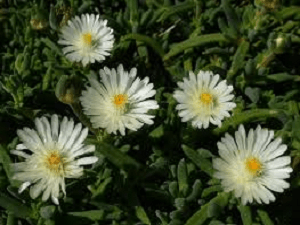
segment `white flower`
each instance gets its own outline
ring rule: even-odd
[[[129,73],[123,69],[123,65],[119,65],[117,70],[104,67],[104,69],[100,70],[100,76],[103,83],[99,83],[95,78],[89,78],[89,82],[92,87],[87,87],[87,90],[82,92],[80,99],[85,114],[89,116],[92,124],[93,128],[104,128],[107,132],[116,134],[118,129],[122,135],[125,135],[125,128],[136,131],[138,129],[143,126],[144,123],[149,124],[153,124],[152,118],[155,116],[151,115],[147,115],[148,109],[157,109],[159,106],[155,100],[145,100],[153,96],[154,96],[156,92],[153,88],[153,84],[148,82],[150,78],[146,77],[142,80],[136,76],[137,72],[137,68],[132,68]]]
[[[289,184],[283,179],[289,178],[292,171],[290,166],[291,160],[291,156],[280,156],[286,151],[287,147],[285,144],[281,144],[281,138],[276,138],[275,140],[271,141],[274,137],[274,131],[270,131],[267,129],[262,129],[259,125],[256,130],[251,129],[247,138],[243,125],[240,125],[239,130],[235,132],[235,139],[226,133],[225,138],[221,138],[221,142],[218,142],[219,154],[222,158],[217,158],[213,160],[213,167],[218,171],[213,175],[217,178],[222,179],[221,183],[225,192],[234,191],[235,195],[237,198],[241,197],[242,203],[244,205],[248,202],[252,203],[254,198],[260,205],[263,201],[266,205],[271,201],[275,201],[275,197],[271,191],[282,192],[287,188],[289,188]]]
[[[70,61],[82,62],[83,66],[87,65],[89,62],[93,64],[96,61],[100,62],[105,60],[105,56],[109,56],[114,42],[113,29],[106,26],[108,20],[99,20],[99,15],[90,14],[92,15],[85,14],[87,15],[81,15],[81,19],[77,16],[68,22],[68,26],[64,26],[61,30],[60,40],[57,43],[68,46],[63,48],[63,52]]]
[[[176,108],[179,112],[179,116],[182,117],[182,122],[192,121],[192,126],[196,128],[208,128],[210,122],[216,125],[221,126],[221,121],[225,117],[230,117],[229,111],[236,107],[235,103],[229,101],[233,99],[234,95],[230,94],[233,90],[233,86],[227,86],[226,79],[222,81],[217,85],[219,79],[219,75],[214,75],[210,72],[200,71],[196,76],[191,70],[189,73],[189,79],[183,78],[184,82],[178,82],[178,86],[183,90],[175,90],[174,97],[179,103]]]
[[[24,182],[19,189],[19,193],[25,190],[29,185],[34,184],[30,189],[30,196],[34,199],[38,197],[43,191],[42,200],[45,201],[51,196],[52,201],[56,204],[59,204],[58,199],[60,187],[65,195],[65,183],[64,178],[79,178],[83,173],[83,169],[81,165],[93,164],[99,159],[94,156],[79,158],[81,155],[95,151],[95,146],[91,145],[84,145],[83,142],[88,134],[88,129],[86,128],[82,130],[82,124],[79,123],[74,126],[74,121],[64,117],[61,123],[59,125],[58,116],[56,115],[52,115],[50,123],[46,117],[38,118],[35,119],[36,130],[27,128],[16,132],[23,143],[17,145],[16,150],[12,150],[11,153],[25,158],[24,162],[11,164],[16,173],[13,178]],[[32,154],[27,153],[26,149],[32,152]]]

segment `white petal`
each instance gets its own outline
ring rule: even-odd
[[[23,184],[21,185],[18,191],[18,193],[22,193],[29,185],[30,187],[31,182],[28,181],[28,182],[21,183]]]
[[[267,168],[269,169],[273,169],[280,168],[284,166],[289,165],[291,162],[291,157],[289,156],[282,156],[284,157],[280,157],[273,160],[267,163]]]
[[[59,130],[58,132],[59,126],[58,117],[55,113],[53,116],[52,114],[51,121],[51,127],[52,137],[54,141],[57,141],[58,139],[58,134]]]
[[[98,157],[94,156],[89,156],[91,157],[86,157],[78,159],[77,161],[77,165],[85,165],[92,164],[98,161]]]
[[[15,150],[11,150],[10,153],[16,155],[26,158],[30,158],[30,155],[25,153],[26,152]]]
[[[52,201],[54,204],[59,205],[59,203],[58,198],[57,198],[53,196],[51,196]]]

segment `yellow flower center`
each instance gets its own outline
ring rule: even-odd
[[[261,170],[262,166],[258,159],[254,158],[251,158],[247,160],[246,164],[246,168],[254,175],[259,175],[259,174]]]
[[[49,166],[53,165],[56,165],[60,163],[61,161],[60,156],[58,154],[52,153],[48,158],[48,163],[51,165]]]
[[[113,103],[114,103],[116,107],[124,107],[124,105],[128,102],[128,98],[126,94],[118,94],[120,95],[115,95],[114,98]]]
[[[205,104],[210,104],[212,102],[213,98],[211,94],[206,93],[202,93],[200,97],[200,101]]]
[[[44,159],[44,166],[51,171],[51,173],[55,174],[57,176],[64,176],[65,172],[66,163],[67,163],[65,158],[63,155],[62,156],[58,150],[53,150],[47,154]]]
[[[85,33],[85,35],[84,33],[82,37],[84,44],[85,44],[89,46],[91,46],[92,40],[92,35],[89,33]]]

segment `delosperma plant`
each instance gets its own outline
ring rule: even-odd
[[[252,1],[214,0],[124,0],[55,0],[0,0],[0,224],[38,225],[47,224],[108,224],[121,225],[156,224],[162,225],[281,224],[298,224],[300,141],[300,85],[300,0],[256,0]]]

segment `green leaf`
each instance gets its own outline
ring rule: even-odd
[[[13,186],[19,186],[20,184],[20,182],[16,180],[12,179],[13,175],[14,174],[11,166],[12,162],[6,149],[0,144],[0,163],[2,163],[2,165],[10,182],[12,185]]]
[[[51,80],[52,72],[53,74],[52,67],[51,65],[47,70],[46,74],[43,76],[42,86],[42,90],[47,90],[49,86]]]
[[[267,79],[272,80],[276,82],[294,81],[298,82],[299,80],[300,82],[300,76],[298,75],[291,75],[287,73],[280,73],[276,74],[266,75]]]
[[[200,196],[202,188],[202,184],[200,180],[198,178],[197,181],[196,179],[192,188],[192,191],[188,197],[187,195],[186,201],[189,202],[196,200],[198,196]]]
[[[222,0],[221,3],[221,5],[225,13],[228,23],[229,27],[234,30],[234,31],[237,35],[239,29],[240,23],[240,21],[237,14],[236,14],[235,10],[232,6],[232,5],[229,0]]]
[[[300,7],[296,6],[292,6],[290,7],[285,7],[281,10],[276,13],[275,15],[281,19],[284,20],[294,16],[297,15],[299,16],[300,14]]]
[[[257,210],[257,212],[260,218],[263,225],[274,225],[274,224],[270,218],[267,212],[263,210]]]
[[[97,188],[97,189],[93,191],[92,197],[91,197],[92,199],[95,198],[100,195],[104,195],[103,194],[108,184],[111,183],[112,179],[112,177],[110,177],[106,178],[104,181],[103,180],[100,184]]]
[[[224,225],[224,223],[218,220],[213,220],[207,225]]]
[[[57,30],[58,25],[57,24],[56,14],[55,11],[55,7],[51,4],[50,8],[49,21],[50,26],[53,30]]]
[[[25,53],[24,55],[24,59],[22,63],[22,71],[24,71],[30,69],[31,63],[31,55],[29,53]]]
[[[253,78],[256,74],[256,68],[255,61],[253,59],[249,59],[246,64],[245,67],[245,76],[248,77],[249,77],[249,79]]]
[[[127,4],[130,11],[130,21],[132,28],[132,32],[134,32],[135,33],[137,29],[138,25],[139,16],[138,9],[138,0],[127,0],[128,3]]]
[[[220,214],[222,210],[222,207],[219,205],[215,203],[210,203],[212,204],[209,204],[207,211],[207,215],[209,218],[214,217],[218,217]]]
[[[212,193],[214,192],[218,192],[222,191],[222,186],[220,185],[215,185],[204,189],[202,192],[202,193],[201,197],[204,198],[208,196]]]
[[[15,63],[15,67],[17,70],[19,74],[21,74],[23,70],[23,63],[24,55],[21,53],[20,52],[17,56]]]
[[[55,221],[53,220],[48,219],[47,221],[46,219],[44,225],[55,225]]]
[[[131,39],[143,42],[147,45],[151,47],[160,57],[163,57],[164,55],[164,51],[160,45],[159,43],[158,43],[152,38],[148,36],[140,34],[134,33],[130,34],[128,34],[124,36],[121,37],[121,42],[127,41],[127,40]]]
[[[156,217],[158,217],[161,221],[161,225],[168,225],[167,218],[168,218],[166,214],[165,216],[166,213],[163,213],[158,210],[155,211]]]
[[[212,166],[211,161],[207,159],[200,156],[197,152],[185,145],[182,145],[182,148],[187,157],[198,167],[203,171],[209,175],[212,176],[213,174],[213,170]]]
[[[48,38],[41,38],[40,40],[48,47],[56,53],[60,55],[63,55],[61,48],[59,47],[52,41]]]
[[[181,196],[186,196],[188,191],[188,182],[187,171],[186,164],[184,159],[181,159],[178,166],[177,171],[177,176],[178,180],[179,192],[183,195]]]
[[[214,134],[218,135],[227,131],[231,126],[235,128],[240,124],[242,124],[258,119],[263,120],[267,118],[273,117],[277,118],[280,114],[281,116],[283,112],[282,110],[266,109],[252,109],[254,110],[249,110],[236,114],[225,120],[220,128],[215,128],[213,131]]]
[[[221,42],[225,42],[228,40],[220,33],[216,33],[212,34],[207,34],[199,36],[193,37],[182,42],[174,44],[171,48],[169,52],[163,57],[164,61],[166,61],[170,59],[171,57],[176,55],[190,48],[197,47],[205,45],[209,43]]]
[[[33,213],[31,209],[20,202],[12,198],[11,198],[0,192],[0,206],[14,213],[15,217],[22,218],[24,219],[29,217],[34,218]]]
[[[212,151],[208,151],[210,150],[199,148],[201,149],[197,149],[197,153],[203,158],[210,158],[214,156],[211,152]]]
[[[175,181],[174,181],[170,183],[169,186],[169,191],[172,197],[174,198],[178,197],[178,183]]]
[[[241,43],[240,43],[234,56],[233,59],[231,67],[228,72],[227,76],[227,80],[231,80],[237,73],[240,69],[244,68],[245,62],[245,58],[247,53],[248,53],[250,45],[250,43],[244,39],[242,39]]]
[[[135,206],[135,209],[136,215],[143,223],[144,224],[151,225],[151,223],[143,207],[141,206]]]
[[[16,223],[16,219],[14,213],[10,212],[8,212],[6,225],[15,225]]]
[[[228,204],[229,194],[230,193],[223,192],[221,193],[220,193],[208,203],[202,206],[201,209],[196,212],[193,216],[189,218],[185,224],[186,225],[200,225],[204,224],[206,220],[212,216],[219,214],[220,211]]]
[[[152,17],[154,12],[152,8],[149,8],[147,11],[142,14],[140,21],[140,25],[141,27],[146,26],[149,21],[150,21]]]
[[[260,93],[260,88],[256,88],[246,87],[245,91],[245,95],[247,95],[253,103],[257,103],[259,101]]]
[[[106,143],[100,143],[98,142],[96,146],[96,151],[103,155],[110,161],[119,168],[125,170],[125,171],[132,170],[136,171],[141,168],[141,164],[139,164],[136,160],[129,156],[123,153],[113,146]]]
[[[241,205],[237,206],[237,207],[240,212],[242,218],[243,224],[244,225],[252,225],[252,219],[251,208],[248,206],[242,205]]]
[[[82,217],[87,218],[94,221],[101,220],[105,219],[104,218],[104,210],[91,210],[91,211],[75,212],[70,212],[66,214],[77,217]]]
[[[192,10],[194,8],[195,4],[195,3],[190,1],[186,1],[180,4],[176,5],[174,5],[169,7],[163,8],[165,10],[163,14],[161,16],[157,21],[157,22],[161,22],[165,20],[171,16],[185,11]]]
[[[159,138],[163,136],[164,132],[164,127],[162,123],[160,126],[159,126],[149,133],[149,136],[153,138]]]
[[[175,201],[175,205],[177,209],[181,209],[185,206],[186,202],[186,199],[184,198],[176,198]]]
[[[46,219],[50,219],[54,216],[56,209],[56,207],[52,205],[48,205],[50,206],[44,206],[40,208],[40,214],[42,218]]]

